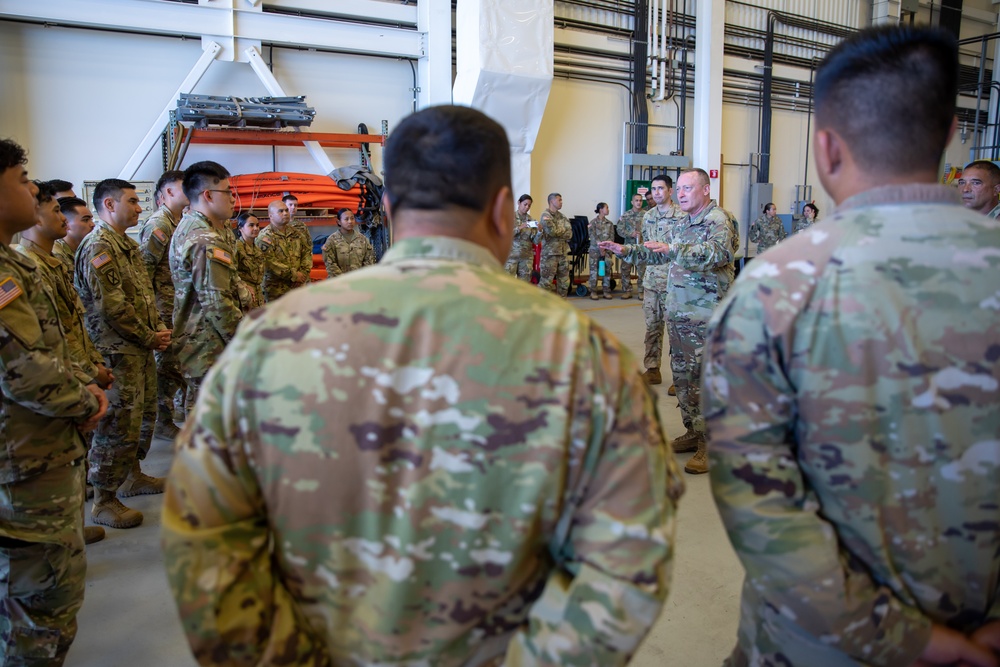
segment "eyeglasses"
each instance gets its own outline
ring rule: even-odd
[[[228,194],[232,198],[236,199],[236,193],[230,189],[207,189],[202,192],[216,192]]]

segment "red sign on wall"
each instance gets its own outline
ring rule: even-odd
[[[710,169],[709,174],[710,178],[715,179],[719,177],[719,173],[717,169]]]

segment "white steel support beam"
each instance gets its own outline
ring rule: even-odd
[[[722,103],[725,13],[725,0],[696,0],[696,28],[695,79],[693,165],[709,172],[721,170]],[[719,179],[711,179],[711,197],[719,199]]]
[[[22,0],[0,0],[0,19],[15,19],[77,27],[95,27],[152,33],[174,36],[218,36],[221,41],[232,38],[287,46],[336,50],[348,53],[384,55],[415,59],[424,56],[422,37],[417,30],[387,26],[376,26],[319,18],[262,12],[261,7],[248,3],[209,5],[198,5],[160,0],[48,0],[42,2],[26,2]]]
[[[388,2],[381,0],[263,0],[263,7],[281,11],[304,12],[316,15],[372,20],[396,25],[417,27],[417,4],[407,4]]]
[[[177,101],[181,93],[190,93],[215,59],[222,51],[222,46],[213,42],[203,46],[203,53],[154,122],[143,139],[119,174],[119,178],[127,180],[132,179],[152,149],[158,141],[169,119],[169,112],[176,107]]]
[[[452,13],[450,0],[419,0],[417,7],[418,29],[424,41],[424,53],[417,63],[417,100],[419,108],[440,104],[450,104],[452,100]]]
[[[286,96],[285,91],[272,73],[256,48],[251,47],[245,50],[245,54],[249,63],[259,78],[272,96]],[[323,174],[328,175],[334,171],[334,165],[318,142],[314,141],[305,141],[303,144],[317,163]],[[295,131],[301,130],[296,126]]]

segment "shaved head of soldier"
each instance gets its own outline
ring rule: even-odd
[[[920,26],[884,26],[860,31],[836,46],[818,67],[815,86],[816,122],[815,141],[817,170],[824,187],[838,204],[846,198],[880,185],[920,182],[936,182],[940,159],[954,129],[954,114],[958,83],[958,52],[956,39],[943,29]],[[906,119],[902,123],[886,119]]]
[[[399,238],[436,234],[464,239],[487,248],[502,264],[509,254],[513,237],[513,229],[510,222],[514,215],[509,142],[502,126],[478,110],[462,106],[443,105],[424,109],[405,118],[388,137],[383,155],[386,177],[384,201]]]
[[[274,200],[268,206],[268,216],[271,224],[276,225],[278,229],[282,229],[290,220],[290,213],[286,204],[281,200]]]

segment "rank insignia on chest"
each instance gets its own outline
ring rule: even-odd
[[[167,239],[166,234],[162,230],[158,229],[154,229],[152,233],[154,237],[162,243],[166,243]]]
[[[0,282],[0,309],[4,308],[15,299],[23,294],[23,292],[19,285],[15,282],[13,278],[8,278]]]
[[[223,263],[228,264],[232,264],[232,258],[230,253],[222,249],[218,248],[212,248],[210,254],[210,258]]]
[[[110,254],[107,252],[103,252],[92,259],[91,262],[94,268],[100,268],[109,263],[111,260]]]

